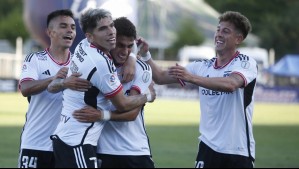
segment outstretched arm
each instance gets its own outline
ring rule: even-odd
[[[235,90],[244,86],[244,80],[240,75],[233,73],[230,76],[226,77],[202,77],[194,75],[190,73],[183,67],[178,65],[179,66],[170,67],[169,72],[172,77],[176,77],[181,79],[187,82],[212,90],[216,91],[231,92],[235,91]]]
[[[149,46],[147,42],[143,39],[141,38],[137,40],[138,49],[140,47],[139,54],[140,55],[142,60],[143,60],[151,66],[153,74],[153,79],[155,82],[156,83],[161,85],[164,84],[178,83],[178,81],[177,79],[172,77],[169,75],[167,70],[163,70],[160,66],[157,65],[151,57],[151,55],[149,52]]]

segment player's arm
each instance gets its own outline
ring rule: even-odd
[[[110,100],[117,110],[121,112],[126,112],[134,109],[141,106],[147,102],[152,102],[155,98],[156,94],[151,91],[147,92],[149,93],[144,94],[129,96],[126,97],[123,92],[122,90],[121,92],[119,92],[114,96],[111,98],[110,99]]]
[[[116,121],[134,121],[138,115],[140,110],[142,106],[140,107],[138,107],[130,111],[121,113],[121,112],[117,110],[113,111],[104,110],[98,110],[90,106],[87,106],[82,109],[78,110],[77,110],[73,113],[73,117],[79,121],[80,122],[93,122],[105,120]],[[131,90],[130,95],[138,95],[139,93],[137,91]]]
[[[47,90],[52,93],[57,93],[67,88],[70,89],[82,92],[88,91],[89,87],[90,89],[92,85],[91,84],[88,80],[80,78],[78,78],[82,75],[79,73],[73,73],[72,75],[66,78],[58,78],[53,80],[48,86]]]
[[[146,63],[150,65],[152,69],[153,77],[154,82],[161,85],[164,84],[178,83],[178,81],[177,79],[172,77],[169,75],[167,70],[163,70],[160,66],[157,65],[151,57],[151,55],[149,51],[149,46],[147,42],[142,38],[140,38],[139,40],[138,38],[137,44],[139,47],[140,48],[139,53],[141,57],[141,59],[145,61]]]
[[[38,94],[47,89],[48,85],[55,79],[60,78],[65,78],[67,74],[67,68],[61,68],[55,76],[46,79],[40,80],[32,80],[24,81],[20,83],[20,89],[23,96],[26,97]]]
[[[218,91],[228,92],[232,92],[239,88],[244,87],[245,83],[244,79],[240,75],[236,73],[232,73],[230,76],[226,77],[202,77],[194,75],[187,71],[184,67],[180,66],[174,66],[169,69],[169,73],[172,77],[176,77],[181,79],[185,81],[211,90]]]
[[[117,110],[111,112],[107,110],[98,110],[90,106],[88,106],[84,108],[76,111],[73,113],[73,117],[79,121],[82,122],[94,122],[103,120],[118,121],[134,121],[138,115],[142,107],[142,106],[136,108],[130,111],[126,112],[121,112]],[[131,89],[130,92],[130,94],[131,96],[136,95],[140,95],[138,94],[140,93],[135,90]],[[153,92],[151,93],[155,93],[155,91],[153,87],[153,84],[150,84],[152,85],[148,88]]]
[[[135,66],[136,60],[136,56],[132,56],[135,54],[131,53],[129,57],[128,56],[128,60],[124,63],[123,69],[121,73],[122,75],[122,81],[120,82],[124,83],[127,83],[133,80],[135,75],[136,65]]]

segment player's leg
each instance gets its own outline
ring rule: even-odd
[[[18,164],[18,167],[21,168],[54,168],[54,156],[53,152],[47,151],[43,151],[26,149],[22,149],[20,153]]]
[[[97,154],[98,158],[101,162],[102,163],[101,168],[155,168],[154,163],[151,157],[149,156],[131,156],[115,155],[101,154]]]
[[[235,155],[227,154],[227,158],[225,167],[230,168],[253,168],[254,166],[254,164],[252,160],[248,157],[239,155]]]
[[[155,168],[154,162],[153,161],[151,157],[147,155],[142,155],[144,156],[122,156],[122,161],[121,161],[124,168]]]
[[[99,161],[101,169],[102,168],[121,168],[118,157],[114,155],[102,154],[97,154],[97,157]]]
[[[201,142],[200,141],[198,153],[195,164],[195,168],[220,168],[223,160],[223,158],[221,154],[216,152],[206,145],[205,143]]]
[[[74,146],[70,146],[66,144],[57,136],[52,136],[51,138],[53,141],[53,146],[55,161],[55,167],[58,168],[97,168],[99,167],[97,158],[96,157],[96,147],[89,144],[83,145]]]

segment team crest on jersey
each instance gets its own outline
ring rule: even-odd
[[[114,74],[112,74],[109,79],[109,83],[111,86],[115,85],[116,81],[116,78]]]
[[[38,60],[45,61],[47,60],[47,56],[45,55],[37,55]]]
[[[70,67],[71,72],[73,73],[77,73],[78,71],[78,66],[73,62],[75,61],[72,61]]]
[[[241,67],[245,69],[249,69],[250,65],[251,64],[247,61],[243,61],[242,60]]]
[[[146,73],[145,71],[142,77],[143,82],[146,83],[150,80],[150,74],[147,70]]]
[[[23,64],[22,68],[22,72],[26,72],[27,70],[27,65],[25,64]]]

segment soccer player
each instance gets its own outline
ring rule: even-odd
[[[134,110],[135,112],[119,114],[113,113],[110,121],[106,122],[106,123],[99,139],[97,151],[98,157],[102,163],[101,168],[155,168],[151,155],[149,140],[145,129],[144,118],[144,105]],[[110,52],[118,73],[124,68],[124,64],[127,60],[134,44],[136,37],[136,29],[132,22],[124,17],[114,20],[115,27],[117,32],[116,43],[116,47]],[[152,74],[150,66],[141,60],[137,60],[136,67],[135,78],[130,83],[122,83],[126,95],[136,95],[145,93],[152,80]],[[74,113],[74,117],[83,122],[89,121],[90,122],[101,120],[101,112],[98,110],[98,116],[93,119],[90,119],[95,110],[83,109]],[[118,121],[131,120],[127,122],[120,122]]]
[[[219,23],[214,38],[215,48],[217,55],[215,58],[209,60],[205,59],[196,61],[184,67],[177,65],[172,67],[167,71],[161,70],[152,60],[148,51],[148,45],[144,42],[141,52],[144,60],[151,65],[155,82],[159,84],[177,83],[181,81],[189,82],[199,86],[199,91],[201,114],[201,120],[199,130],[201,134],[199,138],[200,142],[196,163],[197,168],[207,167],[216,168],[224,167],[235,168],[252,168],[255,157],[255,143],[253,135],[252,123],[254,92],[257,75],[257,64],[254,59],[237,51],[237,48],[247,36],[251,29],[251,25],[248,19],[243,15],[238,12],[228,11],[219,16]]]
[[[72,167],[76,168],[80,167],[95,168],[99,167],[96,155],[96,148],[98,140],[106,120],[111,119],[111,113],[108,111],[103,111],[103,121],[87,123],[77,121],[72,115],[74,111],[82,109],[88,105],[96,109],[105,110],[109,110],[113,105],[119,112],[127,112],[135,109],[143,105],[154,98],[154,94],[150,93],[125,97],[123,91],[123,87],[119,81],[115,66],[109,53],[111,49],[115,48],[116,42],[116,32],[110,11],[101,9],[89,9],[82,14],[80,18],[80,25],[86,37],[77,46],[75,50],[74,56],[71,61],[70,71],[73,73],[78,72],[82,73],[81,77],[86,79],[92,83],[93,87],[86,92],[79,92],[67,89],[63,93],[63,108],[61,114],[61,120],[52,138],[55,158],[55,167]]]
[[[49,14],[47,18],[47,33],[51,42],[50,47],[42,51],[29,54],[24,61],[19,86],[20,90],[24,97],[28,97],[29,103],[29,107],[26,116],[26,121],[22,132],[20,146],[20,152],[18,164],[18,167],[23,168],[50,168],[54,167],[53,158],[54,160],[51,137],[59,121],[62,107],[62,92],[58,92],[57,94],[52,94],[47,91],[48,84],[57,78],[64,79],[62,84],[58,90],[63,90],[64,88],[68,88],[80,91],[87,91],[91,86],[89,81],[78,78],[80,74],[76,73],[66,79],[71,56],[69,49],[71,46],[76,35],[75,22],[73,17],[73,13],[69,10],[57,10]]]

